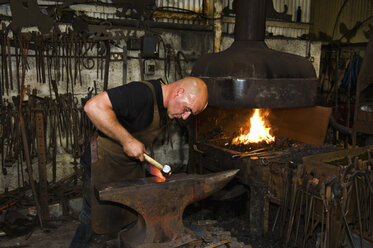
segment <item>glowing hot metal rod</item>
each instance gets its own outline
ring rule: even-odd
[[[163,173],[166,175],[171,175],[171,167],[168,165],[163,165],[148,155],[149,154],[144,153],[145,160],[152,165],[158,169]]]

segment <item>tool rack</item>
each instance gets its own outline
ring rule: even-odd
[[[303,157],[304,172],[302,178],[297,178],[298,190],[294,190],[295,194],[290,213],[290,227],[292,219],[297,218],[297,226],[300,218],[296,216],[303,215],[305,236],[304,234],[303,245],[313,234],[317,229],[320,233],[320,239],[321,247],[342,247],[343,244],[349,243],[351,247],[360,247],[353,238],[354,233],[359,236],[360,244],[365,240],[371,239],[373,232],[373,185],[372,164],[371,155],[373,152],[373,146],[360,147],[362,148],[349,149],[333,152]],[[288,232],[286,243],[290,242],[291,227]]]

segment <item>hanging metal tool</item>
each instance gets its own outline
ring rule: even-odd
[[[106,54],[105,59],[105,64],[104,85],[104,89],[102,90],[106,91],[108,88],[109,69],[110,67],[110,43],[109,41],[105,41]]]
[[[123,63],[122,67],[123,73],[122,75],[123,79],[123,84],[124,86],[127,82],[127,44],[125,43],[123,47],[122,59]]]
[[[25,55],[23,58],[22,65],[22,79],[21,92],[19,106],[19,123],[21,131],[24,150],[24,153],[26,161],[29,178],[29,180],[31,187],[35,204],[37,211],[41,228],[43,228],[43,221],[41,215],[41,208],[37,197],[35,184],[33,176],[33,170],[31,164],[30,154],[29,149],[26,132],[26,129],[24,119],[22,113],[22,109],[23,93],[25,78],[26,63],[25,60],[27,59],[28,51],[28,43],[27,42],[24,48],[25,52],[24,51]]]
[[[38,156],[38,160],[39,182],[39,190],[40,210],[40,214],[44,222],[50,219],[48,203],[48,188],[47,173],[46,164],[47,160],[44,130],[44,119],[42,111],[39,111],[35,114],[36,128],[37,152]]]

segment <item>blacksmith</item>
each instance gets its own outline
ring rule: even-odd
[[[147,148],[155,139],[168,119],[179,118],[185,120],[191,115],[197,115],[206,108],[208,100],[208,93],[206,84],[201,79],[194,77],[187,77],[170,84],[164,84],[161,79],[147,82],[134,82],[108,90],[99,94],[88,101],[84,107],[85,112],[98,130],[98,139],[92,138],[91,144],[81,157],[81,164],[83,168],[83,184],[84,205],[80,217],[81,223],[78,227],[71,243],[70,248],[85,248],[95,234],[112,234],[116,233],[129,224],[135,222],[137,218],[136,214],[124,208],[113,204],[99,202],[94,194],[93,187],[96,185],[136,178],[144,177],[144,169],[140,162],[144,160],[144,154]]]

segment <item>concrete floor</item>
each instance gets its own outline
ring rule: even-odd
[[[0,237],[0,248],[14,248],[18,247],[37,248],[65,248],[69,247],[70,242],[72,238],[79,223],[78,221],[68,217],[64,219],[56,221],[50,224],[56,227],[46,228],[42,230],[38,227],[34,227],[32,234],[12,238],[6,237]]]

